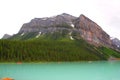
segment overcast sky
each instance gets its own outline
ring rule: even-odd
[[[120,39],[120,0],[0,0],[0,38],[5,34],[16,34],[19,30],[22,27],[23,23],[29,22],[30,20],[34,18],[47,17],[57,15],[63,13],[67,13],[77,17],[81,14],[83,14],[88,17],[102,27],[104,31],[105,31],[112,37],[116,37]]]

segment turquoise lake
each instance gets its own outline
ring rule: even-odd
[[[96,61],[90,62],[91,61],[87,62],[58,62],[42,63],[24,63],[20,64],[10,63],[0,63],[0,78],[8,77],[13,78],[15,79],[13,80],[120,80],[120,61]]]

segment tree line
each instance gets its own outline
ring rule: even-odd
[[[0,62],[16,62],[21,61],[26,62],[43,61],[41,62],[48,61],[79,61],[83,60],[81,61],[90,60],[103,60],[106,58],[101,57],[102,55],[101,56],[99,55],[98,54],[90,45],[83,43],[85,42],[77,41],[63,41],[53,40],[55,41],[51,40],[28,40],[24,41],[14,40],[0,40]]]

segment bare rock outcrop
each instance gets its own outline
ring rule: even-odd
[[[7,34],[3,34],[5,35],[1,38],[3,39],[7,39],[11,37],[11,35]]]
[[[105,45],[110,46],[111,44],[110,36],[103,30],[102,29],[101,27],[91,20],[85,16],[84,15],[80,15],[79,19],[78,17],[77,20],[75,22],[75,28],[77,28],[80,32],[80,34],[84,39],[93,44],[99,44],[97,45],[101,44]]]
[[[37,18],[33,19],[28,23],[23,24],[22,28],[20,29],[19,33],[23,33],[24,31],[24,33],[29,32],[43,32],[48,31],[49,33],[51,29],[52,30],[53,28],[53,30],[59,27],[59,25],[62,29],[63,27],[61,26],[65,26],[70,25],[72,24],[72,20],[76,19],[77,18],[73,16],[65,13],[55,16],[51,17]]]

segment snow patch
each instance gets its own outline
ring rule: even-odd
[[[114,37],[110,37],[110,40],[116,39]]]
[[[71,40],[73,40],[75,39],[71,36],[72,32],[70,32],[69,35]]]
[[[37,39],[41,34],[41,33],[40,31],[36,37]]]
[[[47,18],[42,18],[42,20],[47,20],[49,18],[45,17]]]
[[[21,36],[22,36],[26,33],[22,33]]]
[[[75,40],[74,39],[71,35],[70,38],[71,40]]]
[[[74,24],[70,24],[72,25],[70,26],[74,28]]]

